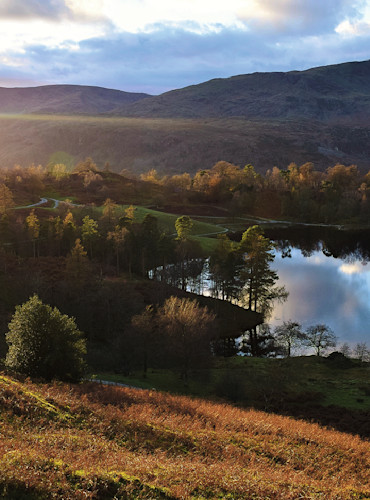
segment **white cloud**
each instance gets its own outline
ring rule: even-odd
[[[84,83],[157,93],[214,78],[258,71],[284,71],[305,69],[316,66],[370,58],[370,35],[367,27],[370,20],[370,0],[361,3],[343,0],[228,0],[89,0],[8,0],[0,3],[0,68],[0,78],[11,81],[23,78],[48,83]],[[20,73],[13,74],[17,67]]]
[[[365,6],[370,2],[363,0],[354,1],[342,0],[267,0],[250,0],[239,12],[239,17],[249,25],[259,27],[257,28],[284,34],[292,34],[301,35],[327,33],[333,32],[340,23],[347,19],[354,20],[358,20],[363,17]]]
[[[335,31],[340,35],[349,36],[351,37],[368,35],[370,32],[370,23],[364,21],[356,22],[351,22],[347,19],[342,22],[336,27]]]

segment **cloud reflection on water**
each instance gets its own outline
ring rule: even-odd
[[[315,252],[309,257],[304,257],[298,249],[292,249],[291,258],[282,258],[280,253],[277,254],[273,265],[279,276],[279,285],[284,285],[289,292],[288,300],[283,304],[277,304],[273,312],[270,322],[274,326],[290,319],[301,322],[304,328],[311,324],[324,323],[331,327],[341,342],[355,343],[360,342],[370,342],[370,266],[364,264],[360,261],[348,262],[332,257],[326,257],[320,252]]]

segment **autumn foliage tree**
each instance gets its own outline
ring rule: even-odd
[[[214,335],[215,321],[215,315],[205,307],[201,307],[197,301],[173,296],[166,300],[162,307],[158,310],[156,320],[166,335],[167,350],[171,358],[171,364],[179,368],[182,378],[187,381],[190,369],[197,367],[211,355],[210,346],[210,338]]]
[[[0,184],[0,214],[4,214],[5,213],[15,205],[12,192],[11,191],[4,183]]]

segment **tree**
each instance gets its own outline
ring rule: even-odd
[[[109,232],[107,236],[108,240],[112,240],[114,244],[116,252],[116,262],[117,276],[120,272],[120,259],[119,259],[121,248],[122,250],[127,242],[128,237],[130,233],[126,227],[121,227],[118,225],[116,225],[114,231]]]
[[[274,335],[277,342],[281,344],[285,351],[287,356],[290,357],[292,348],[296,347],[302,343],[305,337],[301,329],[301,325],[299,323],[289,320],[281,325],[277,326],[274,331]]]
[[[31,212],[26,219],[26,223],[28,230],[29,236],[31,237],[33,244],[33,256],[35,259],[36,255],[36,241],[38,240],[40,231],[40,223],[34,209],[33,208]]]
[[[103,204],[103,213],[102,218],[104,218],[107,220],[108,224],[109,225],[115,221],[116,219],[116,214],[118,207],[116,203],[108,197]]]
[[[11,208],[15,205],[13,198],[13,195],[10,189],[4,184],[0,184],[0,214],[4,214]]]
[[[127,218],[130,223],[134,222],[135,216],[136,207],[135,207],[132,205],[131,205],[124,210],[126,218]],[[149,215],[148,213],[147,215]]]
[[[349,358],[351,357],[352,353],[350,345],[346,342],[342,344],[338,350],[341,353],[346,357]]]
[[[171,361],[173,365],[180,368],[182,378],[187,382],[189,370],[194,367],[197,366],[211,355],[210,346],[210,341],[214,327],[215,319],[215,315],[208,310],[207,307],[201,307],[197,301],[188,299],[171,296],[158,311],[157,316],[157,320],[160,326],[166,334],[167,347]]]
[[[44,303],[35,294],[25,303],[16,307],[16,310],[8,326],[9,330],[5,337],[9,347],[5,362],[8,368],[30,376],[41,377],[48,380],[55,379],[77,381],[82,377],[85,368],[84,357],[86,350],[85,341],[82,334],[78,329],[74,319],[62,314],[58,309]]]
[[[239,247],[239,252],[241,259],[239,274],[240,279],[243,284],[242,295],[248,309],[261,312],[266,317],[273,300],[286,300],[288,294],[284,287],[275,287],[278,277],[277,273],[269,268],[274,259],[273,251],[274,245],[269,239],[265,237],[263,231],[259,226],[256,225],[248,228],[243,234]]]
[[[276,340],[272,333],[268,324],[264,323],[246,332],[243,336],[240,348],[241,352],[248,354],[254,357],[274,357],[279,354],[281,354],[281,348],[277,345]]]
[[[355,346],[353,351],[353,355],[355,359],[359,359],[361,361],[370,361],[370,350],[367,346],[366,343],[362,342],[363,343],[357,343]]]
[[[89,250],[90,256],[92,259],[92,243],[94,239],[98,236],[98,222],[86,215],[82,220],[83,225],[82,223],[81,231],[82,239],[84,243],[89,245]]]
[[[316,352],[316,356],[321,356],[322,352],[323,352],[332,347],[335,347],[337,338],[332,330],[327,325],[323,324],[316,324],[308,327],[304,335],[304,344],[309,347],[313,348]]]
[[[217,245],[209,260],[209,271],[212,284],[211,290],[214,297],[230,301],[238,297],[238,281],[237,270],[238,258],[234,243],[225,234],[217,235]]]
[[[177,239],[180,240],[187,240],[193,226],[193,222],[189,216],[184,215],[184,216],[179,217],[175,222],[175,227],[177,234]]]
[[[67,167],[65,164],[61,163],[56,163],[58,164],[51,165],[49,171],[51,176],[53,176],[57,181],[61,181],[64,178],[69,176],[69,172]]]
[[[76,232],[76,224],[73,215],[71,211],[68,211],[63,221],[63,238],[66,240],[67,244],[68,250],[70,250],[72,246],[72,242],[76,241],[75,240]]]
[[[74,246],[71,250],[70,254],[66,257],[66,268],[67,278],[71,285],[72,285],[73,289],[80,290],[84,287],[91,277],[91,273],[90,262],[87,257],[87,253],[84,248],[79,238],[77,238]]]
[[[135,347],[141,351],[142,363],[144,376],[146,377],[148,365],[148,359],[149,349],[152,350],[153,346],[153,340],[155,328],[154,313],[154,309],[152,305],[148,305],[145,309],[141,314],[133,316],[131,322],[136,334],[135,343]]]

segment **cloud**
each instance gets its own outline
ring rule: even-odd
[[[103,15],[102,10],[103,5],[102,0],[10,0],[1,0],[0,7],[0,20],[30,20],[41,19],[51,21],[61,21],[67,19],[79,22],[103,22],[110,23],[107,17]]]
[[[234,74],[253,70],[253,61],[263,56],[265,49],[261,39],[257,44],[258,50],[250,36],[243,31],[231,30],[224,30],[220,33],[212,32],[203,35],[174,27],[170,28],[157,26],[155,31],[148,33],[122,33],[106,37],[96,37],[76,43],[66,43],[62,46],[50,48],[43,45],[31,45],[24,47],[21,54],[7,53],[14,60],[21,59],[23,68],[28,67],[30,72],[53,83],[65,83],[69,82],[107,86],[130,90],[150,91],[154,93],[197,83],[216,77],[226,77]]]
[[[348,0],[310,0],[309,2],[306,0],[253,0],[252,4],[248,2],[247,6],[239,11],[239,18],[247,24],[252,29],[262,29],[266,31],[271,31],[285,35],[290,34],[301,35],[315,35],[333,32],[338,25],[346,19],[359,20],[362,15],[362,11],[366,4],[366,0],[361,0],[349,2]]]
[[[23,19],[38,18],[57,19],[67,15],[69,10],[66,6],[64,0],[3,0],[0,4],[0,18],[4,19]]]
[[[146,33],[114,33],[79,41],[66,41],[54,47],[39,44],[25,45],[20,53],[8,51],[3,55],[12,61],[12,67],[21,66],[24,73],[30,78],[48,83],[73,83],[97,85],[131,91],[143,91],[151,93],[159,93],[212,79],[257,71],[282,71],[306,69],[310,67],[354,60],[370,59],[370,35],[353,38],[343,37],[336,33],[327,36],[298,38],[292,37],[278,38],[274,35],[269,36],[240,29],[222,29],[218,31],[209,31],[202,34],[193,29],[157,24],[153,31]],[[1,74],[5,78],[7,64],[3,62]]]
[[[203,24],[192,20],[155,22],[138,31],[122,30],[106,21],[107,10],[102,9],[102,0],[28,1],[15,0],[14,4],[32,7],[35,16],[43,6],[53,19],[69,17],[58,24],[36,20],[24,22],[19,30],[22,36],[13,31],[13,23],[2,23],[0,33],[0,79],[14,81],[29,80],[46,83],[70,83],[95,85],[131,91],[141,91],[155,94],[217,78],[255,72],[302,70],[312,67],[349,61],[370,59],[370,30],[357,30],[355,37],[334,29],[348,17],[348,23],[361,23],[359,7],[344,0],[329,0],[325,2],[296,0],[275,1],[255,0],[253,12],[244,12],[244,24],[226,26],[220,23]],[[87,15],[99,17],[99,22],[87,22]],[[239,1],[231,0],[235,12]],[[1,5],[3,9],[13,4],[8,2]],[[130,2],[122,2],[121,6],[128,6]],[[80,15],[82,22],[77,20]]]

